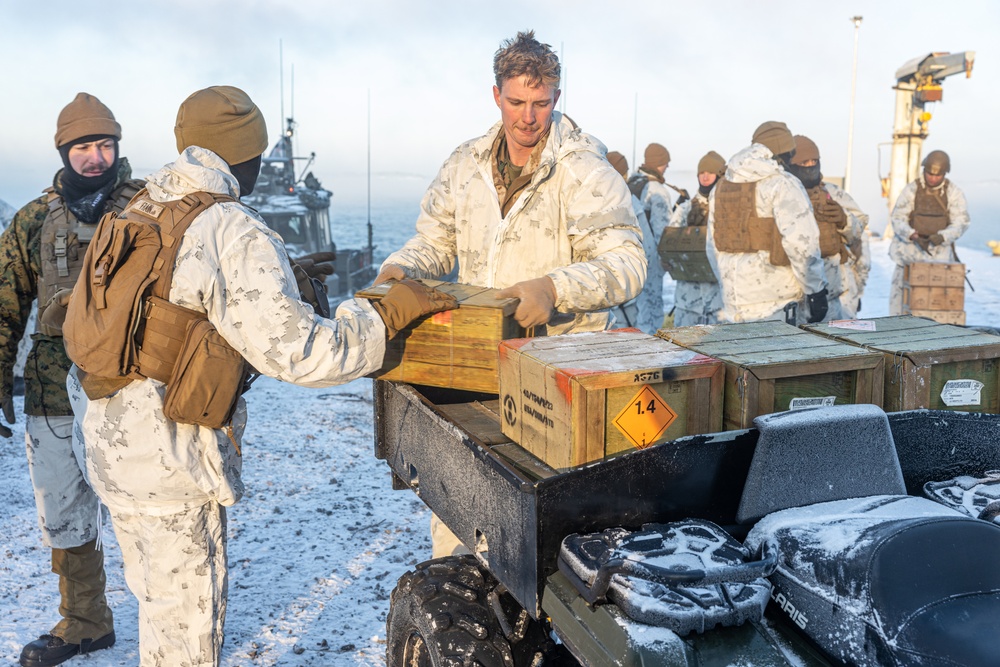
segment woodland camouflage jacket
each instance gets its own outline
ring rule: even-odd
[[[61,338],[26,331],[33,304],[39,292],[41,275],[41,243],[42,227],[47,214],[46,195],[23,206],[0,237],[0,361],[0,395],[10,395],[19,342],[26,333],[33,334],[33,344],[25,365],[25,412],[29,415],[66,416],[72,414],[66,390],[66,376],[71,363],[66,354]],[[105,205],[104,211],[121,210],[128,199],[116,201],[124,197],[122,189],[130,193],[143,185],[141,181],[130,181],[131,169],[126,158],[121,158],[119,166],[118,180]],[[54,185],[58,193],[61,169],[54,178]]]

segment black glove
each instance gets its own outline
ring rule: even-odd
[[[316,313],[325,318],[330,318],[331,312],[326,286],[324,282],[318,278],[311,276],[303,266],[293,261],[291,265],[300,292],[301,300],[313,306]]]
[[[826,288],[816,293],[805,296],[809,310],[808,323],[814,323],[822,321],[825,317],[828,311],[828,292]]]
[[[11,396],[5,394],[0,396],[0,410],[2,410],[4,419],[10,424],[16,424],[16,419],[13,404]],[[2,424],[0,424],[0,437],[7,438],[12,437],[12,430]]]
[[[310,278],[316,278],[323,281],[325,276],[332,275],[335,271],[334,263],[336,258],[336,254],[333,250],[305,255],[301,257],[290,259],[291,264],[296,264],[302,267]]]

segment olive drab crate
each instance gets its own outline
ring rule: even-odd
[[[500,343],[500,397],[502,433],[549,466],[561,470],[689,435],[716,432],[722,428],[722,384],[724,369],[720,362],[633,329],[571,334],[553,337],[509,340]]]
[[[717,283],[717,279],[709,262],[706,251],[706,240],[707,226],[691,226],[689,227],[666,227],[663,231],[658,246],[658,251],[662,266],[671,276],[676,281]]]
[[[965,325],[964,301],[965,265],[960,263],[940,263],[918,262],[903,267],[903,311],[914,316],[924,317],[946,324]]]
[[[761,322],[694,326],[658,330],[657,336],[725,363],[726,375],[724,394],[724,428],[728,430],[750,428],[755,417],[784,410],[830,405],[870,403],[881,407],[883,392],[883,355],[813,334],[783,322]]]
[[[524,337],[525,331],[513,318],[518,302],[516,298],[497,299],[495,289],[431,280],[420,280],[425,284],[457,297],[458,308],[429,315],[419,319],[387,343],[383,366],[370,377],[422,385],[492,393],[499,392],[498,359],[497,347],[501,340]],[[384,283],[357,292],[356,297],[378,300],[388,292],[392,284]]]
[[[904,315],[861,320],[805,325],[814,333],[882,354],[884,358],[884,409],[888,412],[915,409],[946,410],[1000,414],[1000,336],[968,328],[936,322],[925,318]]]

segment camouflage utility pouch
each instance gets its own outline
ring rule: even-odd
[[[221,335],[207,319],[197,319],[188,324],[185,340],[177,359],[164,398],[163,413],[169,419],[178,423],[195,424],[219,430],[229,423],[249,374],[249,367],[241,356]]]

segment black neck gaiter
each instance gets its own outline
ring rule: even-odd
[[[117,180],[120,163],[117,140],[115,146],[115,159],[106,171],[97,176],[90,177],[79,174],[70,165],[68,153],[73,144],[66,144],[58,149],[65,167],[56,175],[55,188],[63,197],[69,210],[82,222],[95,225],[103,213],[104,205]],[[84,139],[95,140],[100,138],[85,137]]]
[[[822,181],[821,167],[819,161],[818,164],[808,167],[792,164],[788,167],[789,171],[801,181],[806,189],[814,187]]]

